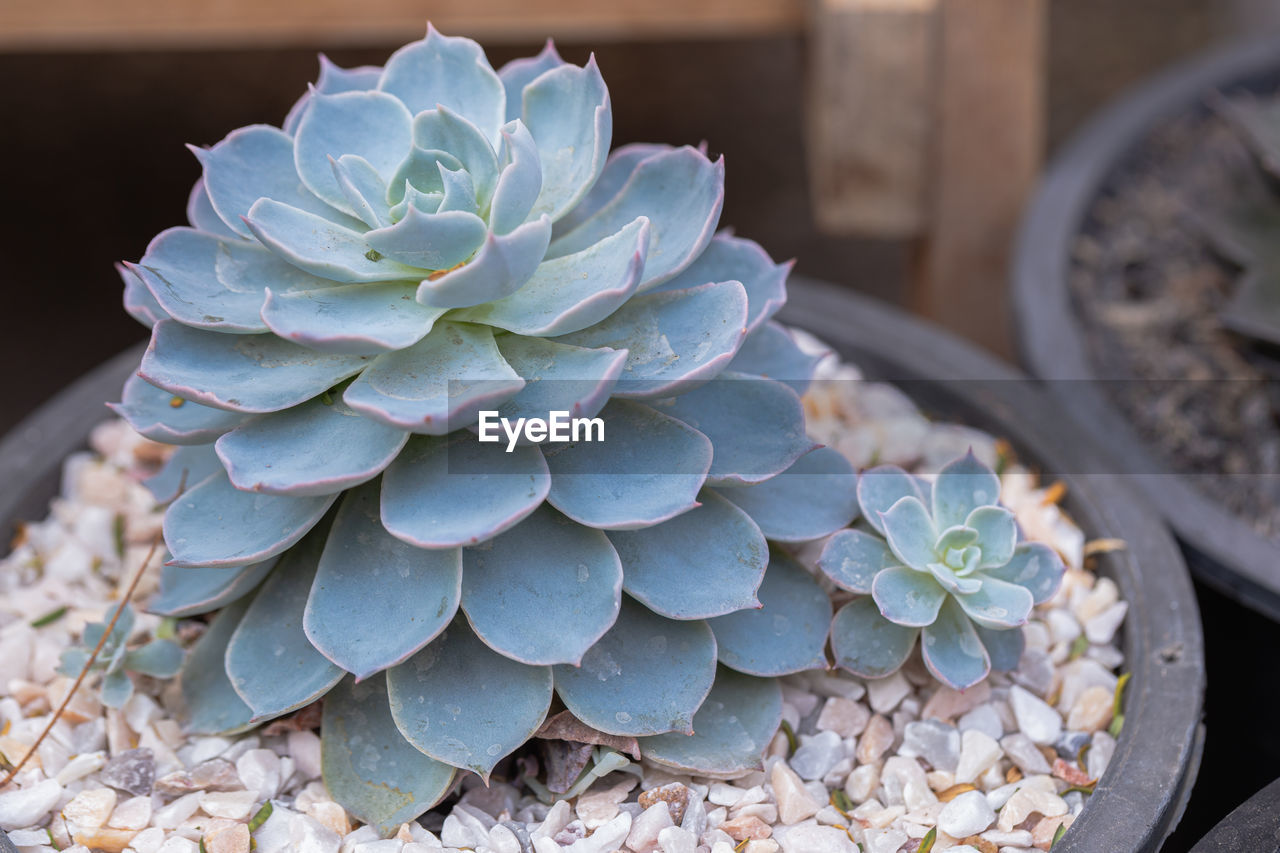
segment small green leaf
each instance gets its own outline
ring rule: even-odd
[[[854,805],[846,793],[843,790],[837,789],[831,792],[830,798],[830,802],[832,806],[845,815],[853,809]]]
[[[1126,672],[1119,676],[1116,684],[1113,701],[1113,716],[1122,716],[1122,703],[1124,690],[1131,676],[1131,672]]]
[[[798,748],[798,741],[795,733],[789,722],[785,718],[781,722],[781,728],[786,737],[788,744],[789,754],[793,754]]]
[[[1065,825],[1060,823],[1055,831],[1051,842],[1050,849],[1052,849],[1065,833],[1066,829]]]
[[[113,537],[116,556],[121,560],[125,559],[126,552],[125,529],[126,522],[123,514],[117,513],[113,520]]]
[[[1076,791],[1086,795],[1090,795],[1094,793],[1096,782],[1084,785],[1070,785],[1061,792],[1064,794]]]
[[[200,838],[198,847],[199,849],[199,853],[208,853],[205,843],[204,838],[202,837]]]
[[[249,821],[248,826],[250,833],[254,832],[266,822],[272,814],[273,808],[271,802],[267,801],[253,816]]]
[[[169,640],[173,639],[176,635],[177,620],[172,617],[165,617],[157,627],[154,633],[155,638]]]
[[[1113,715],[1112,721],[1108,727],[1108,733],[1113,737],[1118,737],[1122,730],[1125,719],[1123,714]]]
[[[930,853],[936,840],[937,831],[936,827],[931,827],[922,839],[921,843],[917,849],[917,853]]]
[[[68,611],[68,607],[64,606],[58,608],[43,615],[32,621],[30,625],[35,628],[44,627],[57,621],[63,617]]]
[[[1090,645],[1086,635],[1080,634],[1072,643],[1069,652],[1068,660],[1076,660],[1086,653]]]

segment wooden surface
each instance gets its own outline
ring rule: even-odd
[[[930,226],[919,242],[912,302],[918,312],[1006,357],[1013,356],[1008,298],[1008,261],[1021,210],[1034,187],[1042,163],[1044,143],[1046,0],[943,0],[934,143]]]
[[[887,238],[913,237],[925,230],[930,212],[926,204],[933,124],[933,93],[937,76],[939,0],[815,0],[811,6],[807,108],[809,174],[816,221],[824,231]]]
[[[421,37],[428,19],[447,34],[463,34],[491,41],[540,41],[551,35],[564,40],[587,37],[598,40],[720,36],[727,37],[801,30],[805,19],[805,0],[3,0],[0,4],[0,49],[13,51],[78,48],[125,49],[144,47],[183,47],[317,44],[346,45],[399,42]]]

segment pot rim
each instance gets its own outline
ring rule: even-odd
[[[1202,639],[1196,603],[1182,559],[1168,532],[1119,479],[1110,475],[1067,475],[1066,507],[1085,529],[1098,536],[1124,536],[1128,549],[1099,556],[1100,571],[1114,577],[1131,609],[1122,628],[1127,667],[1133,674],[1125,699],[1126,725],[1111,764],[1074,828],[1056,848],[1064,853],[1089,853],[1104,839],[1109,851],[1155,851],[1177,823],[1197,772],[1204,738],[1201,720],[1205,679]],[[1055,470],[1097,471],[1082,460],[1092,452],[1054,413],[1052,403],[1021,374],[948,335],[867,298],[827,284],[792,277],[791,297],[781,319],[813,332],[878,379],[899,380],[925,410],[972,423],[1010,439],[1027,461]],[[93,427],[111,415],[102,403],[117,396],[125,378],[135,370],[143,347],[137,346],[118,355],[75,382],[20,423],[0,443],[0,482],[28,484],[26,489],[0,490],[0,523],[11,527],[17,519],[43,518],[58,487],[60,469],[67,454],[83,448]]]
[[[1072,245],[1094,203],[1110,181],[1158,125],[1200,107],[1206,94],[1280,73],[1280,40],[1270,38],[1224,47],[1174,67],[1131,89],[1104,108],[1077,133],[1051,162],[1021,223],[1014,248],[1011,281],[1015,335],[1022,362],[1060,397],[1070,384],[1068,414],[1100,444],[1102,453],[1122,462],[1121,470],[1152,472],[1130,475],[1130,479],[1167,520],[1188,552],[1189,567],[1208,585],[1280,622],[1280,549],[1245,522],[1193,487],[1187,475],[1177,473],[1152,452],[1128,419],[1103,396],[1095,380],[1116,377],[1098,377],[1087,356],[1083,333],[1068,288]]]

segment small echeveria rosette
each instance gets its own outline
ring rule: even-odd
[[[1059,587],[1065,568],[1057,553],[1044,544],[1021,542],[1013,514],[998,504],[1001,483],[997,475],[970,454],[943,467],[932,484],[895,466],[880,466],[861,473],[856,490],[863,518],[858,527],[840,531],[827,542],[819,560],[820,569],[839,587],[860,596],[839,609],[832,623],[831,646],[838,665],[861,676],[876,678],[892,674],[907,660],[919,637],[925,666],[943,683],[960,690],[982,681],[992,669],[1015,669],[1024,647],[1022,630],[1033,607],[1050,599]]]
[[[167,507],[163,529],[170,556],[154,611],[180,617],[222,610],[190,656],[181,678],[197,732],[236,731],[324,699],[324,776],[332,794],[353,813],[385,830],[419,814],[450,790],[457,767],[486,776],[539,728],[555,698],[581,720],[606,733],[637,737],[650,760],[721,776],[757,766],[782,712],[777,676],[822,665],[831,606],[814,579],[767,543],[810,541],[847,525],[857,512],[849,463],[807,439],[800,397],[815,363],[771,317],[784,303],[787,271],[753,242],[716,232],[723,199],[723,164],[690,147],[631,145],[610,153],[610,98],[594,59],[582,67],[563,62],[552,48],[494,71],[476,43],[430,31],[379,68],[339,69],[329,63],[282,127],[244,127],[198,155],[203,165],[184,226],[159,234],[140,261],[123,269],[126,307],[153,330],[151,343],[117,410],[147,437],[180,446],[150,486]],[[560,410],[605,420],[604,442],[481,444],[473,432],[482,409],[511,418]]]
[[[103,639],[110,621],[88,623],[83,630],[81,644],[67,649],[62,653],[57,671],[64,676],[76,678],[83,672],[95,648],[102,642],[102,647],[90,670],[102,674],[101,700],[107,707],[119,709],[133,696],[134,687],[130,672],[157,678],[168,678],[176,675],[182,666],[184,653],[178,644],[166,638],[154,638],[143,644],[131,648],[127,643],[135,627],[135,617],[132,607],[125,603],[109,634]]]

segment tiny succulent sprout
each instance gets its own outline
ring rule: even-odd
[[[180,617],[221,610],[190,654],[181,681],[196,732],[241,730],[325,697],[322,735],[328,791],[357,817],[390,832],[451,791],[458,769],[486,776],[539,728],[554,699],[597,731],[637,738],[650,760],[724,776],[756,766],[780,719],[779,675],[822,664],[831,607],[815,580],[767,543],[811,541],[846,526],[857,513],[850,463],[807,439],[801,398],[815,362],[772,317],[785,301],[787,270],[752,241],[718,232],[725,168],[696,148],[636,143],[611,151],[611,100],[594,58],[581,67],[561,60],[553,47],[495,70],[477,43],[431,30],[378,67],[342,69],[322,59],[320,77],[279,128],[254,124],[197,153],[204,171],[189,197],[188,225],[160,233],[138,263],[122,267],[126,309],[152,329],[151,343],[116,410],[146,437],[179,446],[149,486],[162,503],[169,560],[152,611]],[[559,412],[603,422],[603,441],[480,442],[481,412],[518,422]]]
[[[932,483],[889,465],[862,472],[856,490],[863,518],[857,527],[840,531],[826,542],[818,566],[837,586],[861,596],[839,609],[832,623],[831,645],[838,665],[864,677],[883,677],[897,670],[907,659],[919,638],[925,666],[942,682],[960,690],[982,681],[992,669],[1009,670],[1017,666],[1023,647],[1022,627],[1034,606],[1049,600],[1059,587],[1065,568],[1057,553],[1043,544],[1022,542],[1012,512],[999,505],[1000,479],[970,453],[943,468]]]
[[[173,641],[166,639],[154,639],[133,648],[128,647],[128,640],[133,631],[135,618],[131,607],[126,603],[93,663],[91,670],[102,673],[101,698],[104,705],[113,708],[121,708],[133,694],[134,686],[128,673],[132,672],[158,678],[172,677],[180,670],[184,655],[182,648]],[[74,679],[81,674],[107,629],[109,621],[88,623],[84,628],[80,645],[65,650],[61,656],[58,673]]]

